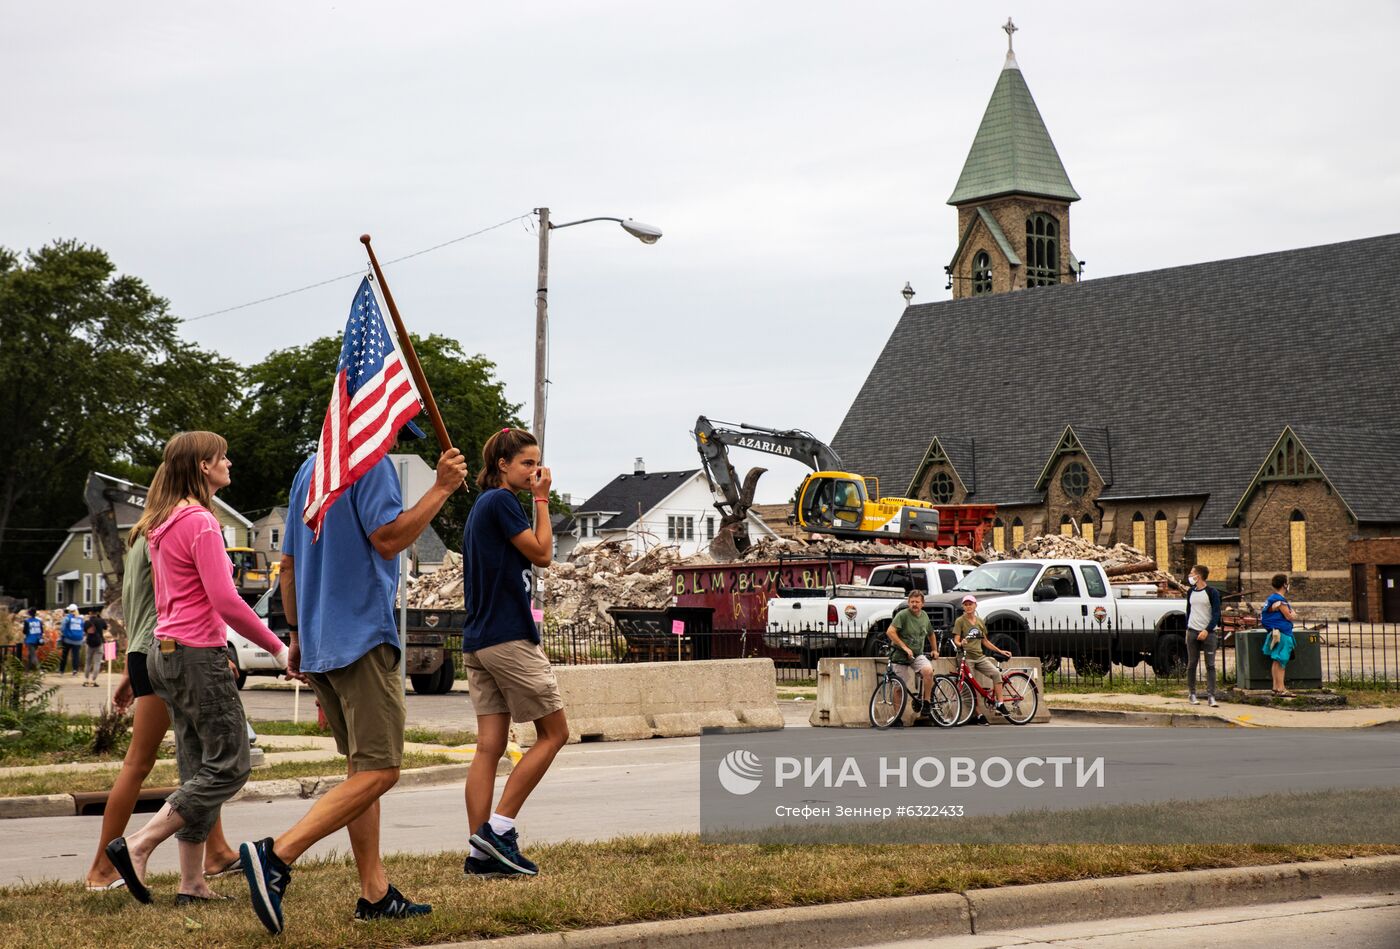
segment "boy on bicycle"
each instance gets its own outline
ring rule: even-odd
[[[993,659],[985,655],[985,650],[989,649],[1007,659],[1011,658],[1011,653],[1001,649],[990,641],[985,622],[977,614],[977,599],[970,593],[962,598],[963,615],[958,617],[952,629],[952,636],[955,645],[963,650],[970,668],[989,678],[993,685],[994,710],[1004,716],[1008,713],[1002,699],[1002,676],[1000,668]]]
[[[931,622],[927,614],[923,611],[924,593],[914,588],[908,595],[908,606],[895,614],[886,633],[892,645],[891,661],[899,665],[910,667],[920,678],[919,695],[913,698],[913,706],[916,717],[928,717],[934,672],[930,659],[924,654],[932,632]],[[901,681],[909,684],[908,675],[899,669]],[[938,657],[936,639],[933,643],[934,658]]]

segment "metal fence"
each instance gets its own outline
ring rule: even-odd
[[[553,663],[574,665],[764,657],[772,659],[780,682],[814,682],[819,659],[826,657],[887,655],[890,643],[884,634],[846,625],[822,625],[814,629],[714,630],[706,624],[687,622],[673,627],[674,620],[660,615],[653,620],[599,626],[567,625],[545,628],[542,645]],[[1047,689],[1166,684],[1183,688],[1187,678],[1187,650],[1183,631],[1148,626],[1115,628],[1093,623],[1039,624],[1019,631],[993,627],[991,641],[1015,654],[1041,657]],[[1331,623],[1297,631],[1299,638],[1315,634],[1324,685],[1400,691],[1400,624]],[[1218,686],[1230,686],[1238,681],[1234,632],[1219,635],[1214,660]],[[940,655],[951,656],[954,650],[945,630],[935,629]],[[1206,674],[1204,655],[1198,665],[1199,686],[1203,691]],[[1265,669],[1269,660],[1258,658]]]

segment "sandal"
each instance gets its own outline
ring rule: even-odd
[[[1281,698],[1293,698],[1297,697],[1296,694],[1286,690],[1277,693],[1277,696]]]
[[[212,879],[222,877],[230,874],[242,872],[242,859],[241,855],[235,855],[234,859],[229,863],[220,869],[211,871],[205,871],[203,875],[207,879]]]
[[[86,883],[86,892],[104,892],[119,889],[126,886],[126,881],[119,876],[115,879],[107,884],[96,884],[89,882]]]
[[[218,894],[212,894],[209,896],[200,896],[192,894],[178,893],[175,900],[175,905],[180,906],[203,903],[210,903],[228,901],[231,897]]]
[[[118,837],[105,848],[107,856],[124,881],[128,890],[135,899],[144,904],[152,903],[151,893],[136,874],[125,837]]]

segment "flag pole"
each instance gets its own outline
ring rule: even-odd
[[[453,446],[410,339],[382,273],[381,269],[371,245],[370,234],[364,234],[359,238],[366,248],[370,262],[394,324],[395,328],[408,369],[423,400],[441,448],[445,452]]]

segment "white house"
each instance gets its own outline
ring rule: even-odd
[[[575,547],[613,540],[626,541],[637,555],[660,545],[676,545],[683,557],[706,549],[714,539],[720,520],[708,480],[701,469],[648,473],[639,458],[633,473],[620,475],[574,510],[572,518],[560,525],[561,541],[558,554],[563,558]],[[758,516],[749,515],[749,533],[754,540],[776,535]],[[565,538],[574,538],[574,543],[561,543]]]

